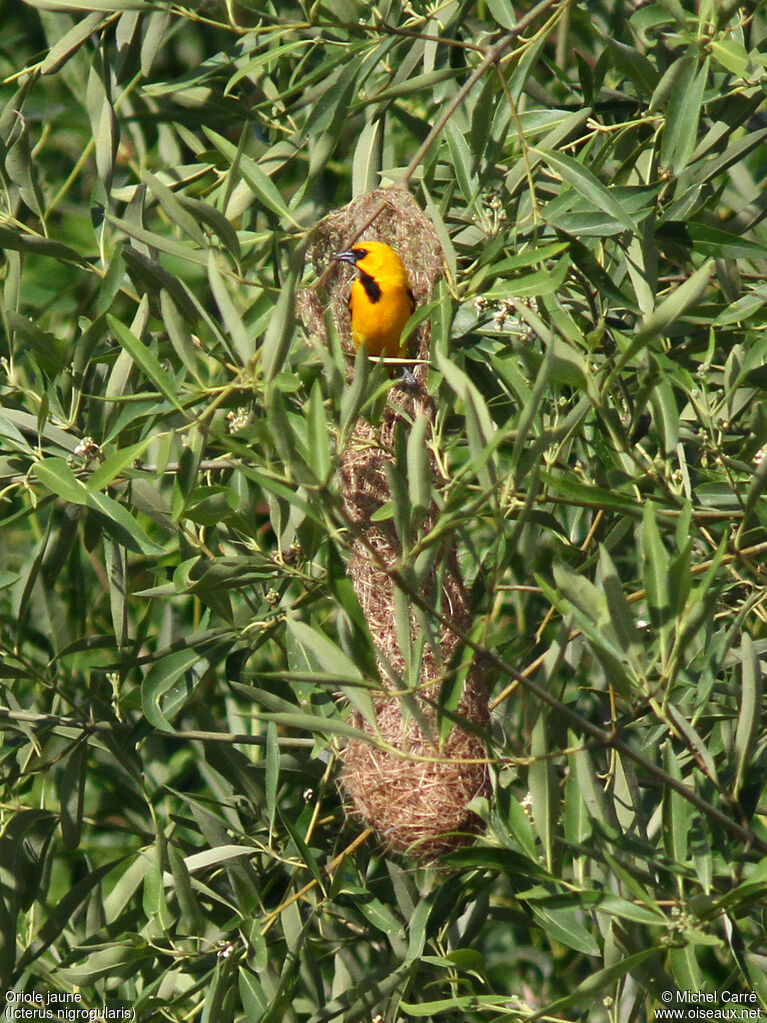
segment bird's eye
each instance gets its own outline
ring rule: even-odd
[[[364,259],[368,254],[368,250],[364,249],[365,248],[354,247],[352,251],[353,251],[357,260]]]

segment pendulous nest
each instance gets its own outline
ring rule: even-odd
[[[376,648],[382,688],[374,695],[375,723],[354,712],[350,722],[370,735],[372,742],[350,740],[344,749],[342,783],[355,813],[375,829],[390,850],[427,861],[473,840],[481,823],[467,805],[489,789],[482,732],[490,720],[481,666],[475,662],[466,669],[451,728],[443,728],[438,706],[442,687],[460,667],[459,633],[470,629],[471,615],[452,538],[443,541],[418,591],[442,617],[425,635],[417,607],[410,606],[410,638],[413,648],[422,643],[416,677],[408,678],[407,660],[400,647],[396,628],[395,583],[390,573],[402,562],[402,548],[392,518],[380,518],[377,513],[391,501],[390,476],[396,430],[409,428],[421,417],[426,417],[428,437],[435,419],[435,408],[425,386],[429,348],[429,324],[422,323],[411,342],[409,356],[417,361],[413,370],[417,387],[393,386],[380,423],[358,419],[343,450],[339,452],[339,486],[347,519],[352,529],[348,571]],[[328,344],[323,310],[331,310],[346,355],[353,357],[347,304],[351,275],[347,268],[330,263],[330,256],[361,239],[382,239],[394,247],[404,262],[417,305],[427,302],[443,272],[442,250],[433,226],[409,193],[400,189],[380,189],[363,196],[319,222],[308,242],[307,255],[320,276],[320,287],[300,293],[297,310],[307,335],[317,343]],[[437,515],[433,506],[418,529],[425,536]],[[436,479],[436,466],[430,455],[431,475]]]

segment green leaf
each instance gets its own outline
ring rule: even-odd
[[[106,191],[110,191],[116,154],[120,136],[119,123],[111,101],[109,77],[99,54],[98,58],[91,63],[85,94],[85,104],[91,124],[97,170],[101,181]]]
[[[16,965],[17,970],[24,971],[69,927],[72,917],[81,907],[90,894],[96,889],[109,872],[122,863],[122,857],[92,869],[69,890],[62,897],[46,914],[45,919],[31,942],[20,956]]]
[[[289,274],[283,284],[264,336],[261,354],[264,375],[266,382],[271,382],[282,369],[295,333],[295,290],[302,270],[303,258],[303,249],[299,247],[291,254]]]
[[[323,736],[336,736],[377,745],[384,745],[381,741],[374,738],[367,731],[357,728],[338,718],[325,718],[314,714],[306,713],[268,712],[257,714],[258,719],[267,722],[273,721],[277,726]],[[331,675],[330,680],[336,682]],[[339,687],[343,692],[345,687]]]
[[[81,264],[85,261],[81,253],[63,243],[47,238],[37,236],[24,232],[19,229],[13,229],[0,224],[0,247],[25,253],[33,253],[69,263]]]
[[[180,909],[180,932],[192,936],[198,935],[204,924],[201,910],[190,877],[189,871],[183,857],[173,841],[167,843],[167,855],[172,878],[172,887]]]
[[[598,208],[602,209],[633,234],[638,232],[637,224],[625,211],[622,205],[618,203],[607,187],[601,183],[595,175],[576,160],[561,153],[541,149],[536,152],[547,163],[549,167],[577,192]]]
[[[273,829],[275,819],[277,800],[277,793],[279,781],[280,757],[277,728],[274,722],[268,722],[267,727],[267,737],[265,759],[266,768],[265,779],[265,795],[270,833]]]
[[[85,505],[89,496],[89,492],[84,484],[76,478],[66,461],[57,457],[45,459],[36,463],[33,470],[35,475],[50,491],[68,501],[75,504]]]
[[[642,646],[641,639],[618,573],[612,558],[604,545],[599,544],[599,559],[602,587],[605,595],[611,629],[625,655],[630,658],[637,656]]]
[[[569,734],[568,746],[574,751],[568,757],[575,770],[579,790],[588,814],[600,827],[605,834],[613,834],[618,831],[618,824],[611,806],[607,801],[603,787],[599,781],[588,751],[572,730]]]
[[[644,588],[655,629],[664,630],[668,622],[670,613],[669,572],[670,559],[662,540],[657,521],[654,502],[647,501],[644,508],[642,528],[642,564]]]
[[[487,0],[488,9],[496,21],[502,28],[509,29],[514,28],[517,20],[510,0]]]
[[[307,431],[308,435],[307,458],[310,467],[319,481],[327,481],[330,475],[333,467],[331,448],[331,432],[325,408],[321,389],[319,381],[314,381],[307,405]]]
[[[89,508],[99,513],[105,529],[119,542],[138,553],[156,556],[164,553],[164,549],[150,540],[145,532],[124,506],[106,495],[89,490],[84,484],[77,479],[65,460],[58,458],[48,458],[34,464],[33,472],[43,485],[66,501]]]
[[[5,159],[5,165],[8,175],[15,184],[19,186],[19,194],[24,203],[41,219],[44,215],[44,200],[37,174],[36,164],[32,158],[28,121],[18,112],[18,127],[16,136],[8,147]]]
[[[767,257],[767,246],[763,245],[727,231],[704,224],[689,221],[685,226],[696,251],[703,255],[718,258],[762,260]]]
[[[147,720],[157,729],[164,732],[174,732],[170,719],[191,694],[196,684],[192,679],[193,668],[202,661],[199,652],[192,647],[166,654],[155,661],[142,682],[141,690],[142,710]]]
[[[75,51],[91,37],[106,21],[105,13],[95,10],[94,12],[78,20],[55,44],[48,52],[40,67],[40,74],[45,75],[57,73]]]
[[[296,228],[300,226],[289,211],[280,192],[270,178],[262,169],[255,160],[248,156],[225,138],[208,126],[203,125],[203,131],[223,156],[231,162],[233,166],[242,177],[258,200],[268,209]]]
[[[640,51],[615,39],[612,35],[607,35],[605,40],[610,51],[615,68],[620,73],[625,73],[631,81],[638,96],[651,97],[658,83],[658,72],[654,64]]]
[[[210,251],[208,257],[207,273],[212,293],[222,317],[227,332],[241,365],[247,365],[254,354],[255,346],[231,297],[218,264],[218,258],[214,252]]]
[[[469,449],[471,454],[470,468],[484,486],[490,488],[494,485],[495,474],[492,460],[495,449],[502,440],[504,435],[496,429],[484,399],[479,390],[468,377],[456,364],[437,352],[435,360],[438,368],[455,394],[463,400]]]
[[[189,244],[148,229],[141,224],[126,218],[121,218],[109,214],[108,221],[128,236],[140,242],[150,250],[156,250],[182,262],[200,266],[207,266],[207,256]],[[160,267],[159,263],[135,246],[126,246],[124,253],[126,260],[139,260],[143,256],[148,266]],[[173,279],[171,274],[166,271],[156,282],[166,287],[171,283],[167,278]]]
[[[111,315],[107,315],[107,320],[112,331],[118,341],[145,375],[171,403],[177,410],[183,412],[183,408],[178,399],[176,383],[162,367],[153,352],[122,323]]]
[[[359,687],[365,681],[358,668],[342,650],[318,629],[294,618],[289,618],[286,623],[289,634],[304,653],[308,664],[316,671],[337,680],[338,687],[370,723],[376,719],[371,697]]]
[[[397,427],[394,438],[394,460],[386,463],[386,476],[389,486],[394,522],[402,551],[406,553],[413,541],[412,530],[412,508],[410,502],[408,483],[408,469],[405,456],[406,446],[404,424],[400,422]]]
[[[123,474],[124,470],[130,467],[141,457],[152,442],[157,440],[153,437],[148,437],[128,447],[116,450],[109,454],[87,478],[85,484],[88,490],[92,492],[99,491],[113,483],[116,478]]]
[[[621,646],[610,621],[605,594],[594,584],[568,569],[564,564],[555,564],[553,570],[557,591],[552,591],[545,580],[539,577],[541,587],[554,606],[560,608],[564,614],[573,616],[574,623],[578,625],[587,637],[616,691],[626,698],[630,696],[632,686],[631,678],[626,669],[626,662],[630,660],[628,653]]]
[[[690,170],[692,180],[697,184],[702,184],[713,180],[724,171],[744,160],[748,154],[762,144],[767,136],[767,128],[761,128],[736,139],[728,145],[724,152],[715,157],[700,159]]]
[[[600,956],[600,947],[592,935],[579,920],[577,912],[573,910],[548,909],[531,902],[531,908],[538,924],[552,941],[560,942],[570,948],[589,956]]]
[[[679,174],[688,164],[695,148],[702,104],[708,75],[708,58],[704,59],[698,71],[698,57],[695,53],[681,57],[682,67],[670,97],[661,148],[661,162],[675,174]]]
[[[752,65],[748,54],[742,42],[733,36],[712,40],[710,44],[710,51],[715,60],[723,67],[740,78],[747,78],[752,69]]]
[[[432,900],[424,897],[417,905],[408,925],[408,948],[405,963],[411,963],[421,955],[425,946],[427,925],[433,906]]]
[[[708,259],[685,282],[673,291],[645,318],[635,336],[635,342],[640,341],[644,342],[665,332],[667,328],[681,318],[700,301],[707,289],[714,265],[713,260]],[[626,364],[625,354],[621,361]]]
[[[688,857],[688,841],[691,823],[690,803],[674,790],[668,786],[664,788],[662,804],[663,810],[663,835],[666,852],[670,859],[678,865],[686,865]],[[677,780],[681,780],[681,771],[671,743],[666,741],[663,748],[663,766],[667,773]],[[681,889],[682,882],[679,878],[676,885]]]
[[[376,898],[368,902],[361,902],[358,909],[372,925],[386,935],[394,938],[403,937],[405,928],[402,923],[386,905]]]
[[[470,849],[460,849],[446,854],[445,862],[463,869],[482,869],[502,872],[512,878],[530,878],[538,880],[551,880],[551,876],[539,862],[512,849],[477,846]]]
[[[289,415],[285,396],[279,386],[275,385],[268,391],[268,421],[272,441],[283,463],[297,480],[311,484],[315,482],[313,475],[308,467],[306,451],[295,431],[304,424],[296,416]]]
[[[763,710],[763,682],[760,663],[755,650],[753,641],[748,633],[744,631],[741,638],[740,654],[741,658],[741,681],[740,704],[734,742],[736,755],[736,774],[732,792],[737,799],[747,770],[752,763],[759,732],[760,716]]]
[[[80,841],[83,819],[83,804],[88,763],[88,748],[86,743],[79,743],[66,760],[65,765],[58,778],[58,798],[61,815],[61,828],[64,847],[69,853],[78,847]]]
[[[346,61],[346,65],[333,72],[320,86],[319,95],[313,104],[303,129],[301,141],[305,142],[308,137],[319,138],[338,120],[348,117],[348,108],[360,71],[360,58],[353,56]]]
[[[128,638],[128,606],[126,585],[127,569],[127,559],[125,549],[111,538],[104,543],[105,565],[108,579],[109,591],[110,611],[115,638],[118,648],[124,647]]]
[[[129,10],[143,11],[149,9],[151,5],[144,0],[23,0],[30,6],[46,10],[61,11],[71,11],[79,15],[85,10],[108,12],[121,12]]]
[[[642,507],[629,495],[625,495],[573,479],[568,476],[561,476],[548,472],[542,472],[539,479],[556,493],[574,503],[590,508],[609,510],[640,516]]]
[[[445,126],[445,136],[450,152],[452,163],[452,168],[467,207],[473,208],[478,190],[478,185],[471,171],[471,152],[462,132],[458,128],[453,121],[449,120]]]
[[[346,642],[346,651],[365,676],[371,679],[377,679],[378,671],[374,649],[367,622],[362,611],[359,600],[335,544],[329,541],[328,548],[327,581],[329,590],[342,610],[348,623],[348,634]]]
[[[547,870],[553,870],[554,840],[559,813],[559,797],[556,773],[550,754],[551,746],[547,713],[541,709],[532,731],[530,754],[533,759],[528,770],[528,783],[532,805],[533,822],[543,848]]]
[[[376,117],[366,123],[360,132],[354,151],[352,163],[352,194],[356,197],[370,191],[378,185],[381,168],[381,160],[384,131],[384,122],[382,118]]]
[[[501,299],[510,297],[519,298],[540,297],[554,293],[562,287],[571,269],[572,264],[568,254],[565,254],[551,267],[517,277],[502,278],[484,293],[487,299]],[[557,223],[564,230],[568,229],[564,223]],[[545,216],[549,211],[544,211]]]
[[[156,176],[145,170],[143,174],[143,178],[151,192],[159,202],[171,222],[177,226],[193,240],[201,248],[204,244],[205,238],[197,220],[184,206],[181,200],[174,193],[172,189],[168,187]]]
[[[417,1018],[425,1018],[436,1019],[445,1012],[455,1013],[464,1010],[473,1012],[484,1007],[490,1010],[497,1010],[504,1013],[508,1007],[508,996],[470,994],[472,995],[454,995],[450,998],[418,1003],[410,1003],[404,1000],[399,1001],[399,1005],[410,1016]]]
[[[160,305],[163,322],[174,350],[179,359],[198,384],[201,384],[196,351],[186,325],[186,321],[176,301],[167,289],[163,288],[160,291]]]
[[[427,439],[430,423],[427,415],[418,415],[407,438],[407,472],[409,496],[410,502],[416,521],[426,517],[432,504],[432,474]]]
[[[50,377],[55,377],[62,371],[68,360],[67,353],[67,346],[49,332],[43,330],[26,317],[11,311],[7,314],[9,325],[22,341],[29,345],[36,357],[41,369]]]
[[[650,396],[650,400],[654,427],[662,437],[662,451],[667,455],[675,450],[679,441],[679,416],[673,389],[668,379],[662,379],[656,384]]]
[[[138,971],[141,964],[150,959],[153,954],[145,939],[136,936],[132,936],[123,941],[115,941],[107,943],[102,947],[90,952],[79,961],[79,965],[60,969],[59,975],[69,984],[80,986],[114,975],[119,971],[126,972],[130,970]]]
[[[547,1016],[557,1017],[563,1014],[569,1015],[583,1006],[591,1006],[598,1001],[601,994],[612,990],[616,982],[628,975],[647,960],[661,955],[663,950],[659,948],[647,948],[642,951],[625,957],[619,961],[594,972],[583,981],[568,995],[551,1003],[540,1011]]]

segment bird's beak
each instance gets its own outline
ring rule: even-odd
[[[358,256],[359,255],[352,250],[348,250],[331,256],[331,260],[347,262],[355,267]]]

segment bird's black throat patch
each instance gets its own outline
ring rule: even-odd
[[[381,295],[381,291],[380,287],[373,277],[358,268],[361,282],[368,298],[373,303],[379,302]]]

